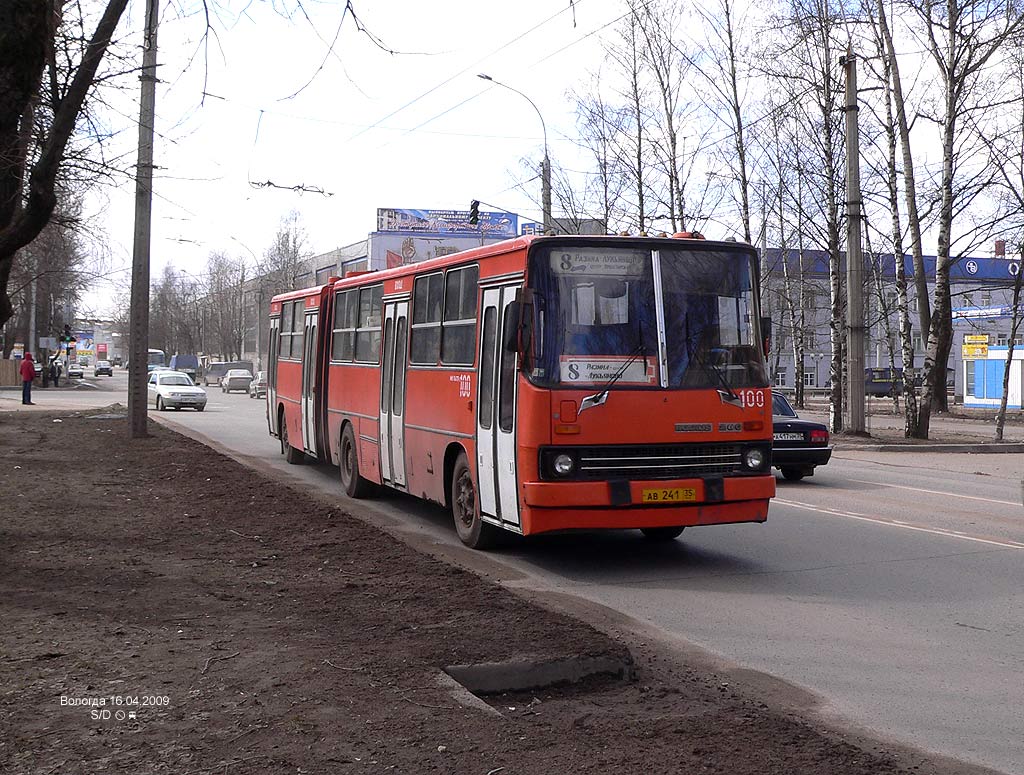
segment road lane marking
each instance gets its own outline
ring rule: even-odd
[[[799,509],[809,510],[861,521],[892,527],[926,533],[951,538],[1007,548],[1018,549],[1024,549],[1024,543],[1007,540],[999,540],[970,535],[956,531],[911,524],[900,520],[872,517],[856,513],[823,507],[812,504],[780,499],[776,497],[773,502]]]
[[[1016,506],[1021,505],[1017,502],[1013,502],[975,496],[963,495],[962,494],[931,490],[864,480],[848,479],[849,481],[871,485],[906,490],[923,493],[939,495],[947,497],[954,497],[991,503],[1005,505]]]

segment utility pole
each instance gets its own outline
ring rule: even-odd
[[[144,438],[148,436],[147,414],[148,344],[151,224],[156,72],[158,0],[146,0],[141,96],[136,184],[135,228],[134,233],[130,320],[129,416],[131,438]]]
[[[852,50],[852,46],[848,46],[847,54],[841,60],[846,76],[845,92],[847,177],[847,348],[846,377],[848,417],[846,421],[847,431],[862,435],[865,431],[864,353],[863,261],[861,249],[861,203],[856,58]]]

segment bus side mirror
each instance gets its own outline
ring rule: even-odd
[[[762,341],[762,351],[765,358],[768,359],[771,353],[772,319],[768,316],[762,316],[760,319],[760,325]]]

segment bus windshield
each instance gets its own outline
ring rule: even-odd
[[[768,386],[761,349],[752,277],[755,267],[751,250],[682,246],[654,251],[639,245],[574,245],[539,245],[531,255],[528,282],[534,293],[535,330],[541,332],[534,340],[533,366],[529,375],[533,383],[549,387],[613,385],[613,389],[659,388],[680,389],[703,389]]]

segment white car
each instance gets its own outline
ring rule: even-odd
[[[167,370],[159,370],[150,374],[148,384],[148,401],[159,411],[171,408],[180,409],[184,407],[193,408],[200,412],[205,409],[207,401],[207,395],[204,389],[194,384],[191,378],[186,373]]]
[[[247,392],[253,379],[253,375],[248,370],[240,369],[229,369],[221,379],[221,384],[222,392],[229,392],[236,390]]]
[[[84,367],[78,363],[73,363],[68,366],[67,377],[70,378],[76,378],[80,379],[84,378]]]

